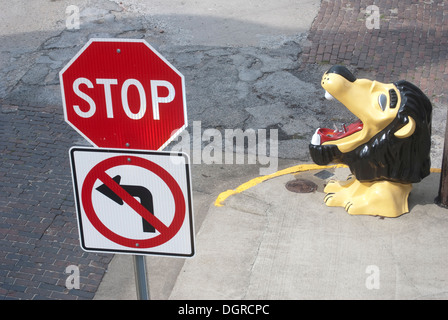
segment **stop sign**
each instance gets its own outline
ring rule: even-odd
[[[62,94],[65,120],[93,145],[104,148],[126,148],[152,150],[162,149],[182,131],[187,125],[184,76],[153,48],[143,40],[115,39],[91,39],[59,73]]]

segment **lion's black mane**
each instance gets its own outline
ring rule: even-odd
[[[368,181],[385,180],[404,183],[417,183],[430,174],[430,156],[432,104],[420,89],[411,83],[404,80],[394,83],[400,92],[401,102],[397,116],[388,126],[366,143],[347,153],[340,152],[336,145],[310,145],[310,153],[314,162],[320,165],[325,165],[331,162],[347,164],[352,172],[359,181]],[[410,115],[417,122],[415,131],[409,138],[398,138],[393,134],[406,124]]]

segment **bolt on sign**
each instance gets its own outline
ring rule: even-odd
[[[187,118],[184,76],[144,40],[124,39],[91,39],[60,72],[60,80],[65,120],[86,139],[96,147],[109,148],[127,148],[149,150],[161,150],[179,134],[187,125]]]

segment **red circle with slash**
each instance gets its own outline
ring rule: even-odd
[[[167,242],[175,236],[180,229],[184,221],[186,208],[184,195],[176,180],[163,168],[155,163],[146,159],[138,157],[126,155],[113,157],[102,161],[90,170],[84,181],[82,189],[82,202],[86,216],[94,227],[105,237],[117,244],[137,249],[150,248],[155,247]],[[106,173],[107,170],[120,165],[131,165],[143,168],[152,172],[162,179],[168,187],[173,195],[175,207],[174,217],[170,225],[167,226],[145,208]],[[151,224],[160,234],[152,238],[146,239],[134,239],[121,236],[109,229],[99,218],[94,209],[92,201],[92,192],[95,183],[98,179],[106,185],[138,214]]]

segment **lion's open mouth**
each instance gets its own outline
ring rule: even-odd
[[[335,141],[344,138],[362,130],[363,128],[363,123],[359,120],[351,124],[347,125],[344,124],[342,128],[340,129],[318,128],[312,138],[311,144],[316,145],[320,145],[326,142],[331,141]]]
[[[330,141],[334,141],[342,139],[362,130],[363,128],[363,124],[361,120],[359,120],[349,125],[343,124],[342,128],[328,129],[330,128],[318,128],[312,137],[311,144],[316,145],[320,145],[326,142]],[[327,92],[325,94],[325,98],[329,100],[335,99]]]

